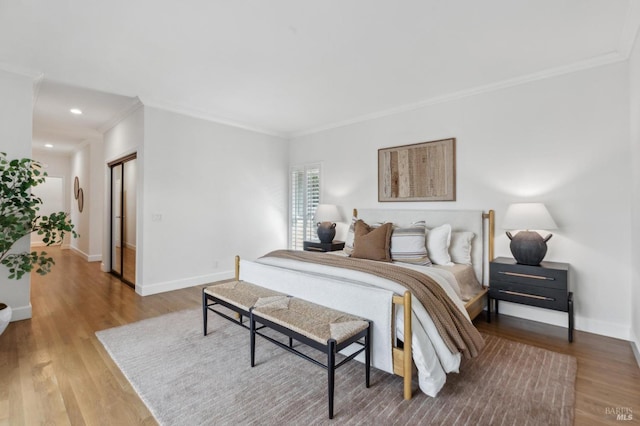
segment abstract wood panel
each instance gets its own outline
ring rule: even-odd
[[[378,189],[378,201],[455,201],[455,138],[448,139],[409,145],[380,149],[378,153]]]

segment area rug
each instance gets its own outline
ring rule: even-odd
[[[333,420],[328,420],[326,371],[261,339],[257,339],[256,367],[250,368],[248,331],[215,315],[209,315],[209,335],[203,337],[201,309],[173,313],[96,333],[99,339],[159,423],[163,425],[309,425],[314,424],[365,425],[420,424],[453,425],[544,424],[569,425],[573,423],[575,393],[574,388],[577,365],[573,357],[485,335],[487,345],[477,358],[463,361],[459,374],[449,374],[446,385],[435,399],[415,390],[412,400],[403,400],[403,379],[375,369],[371,372],[371,388],[364,386],[364,366],[353,360],[336,370],[335,415]]]

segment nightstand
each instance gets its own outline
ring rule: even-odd
[[[538,266],[532,266],[519,264],[512,258],[498,257],[490,263],[489,301],[488,306],[488,322],[491,318],[491,301],[495,299],[495,313],[499,315],[499,300],[539,307],[568,313],[568,341],[573,342],[574,319],[573,293],[569,291],[569,264],[565,263],[544,261]]]
[[[335,240],[329,243],[324,243],[317,241],[303,241],[303,249],[306,251],[317,251],[324,252],[341,250],[345,247],[345,242]]]

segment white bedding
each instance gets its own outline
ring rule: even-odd
[[[392,324],[390,298],[394,293],[402,295],[406,288],[392,281],[363,272],[279,258],[262,258],[254,262],[242,260],[240,270],[240,278],[264,286],[373,320],[374,321],[372,366],[393,373],[393,363],[391,351],[392,336],[391,329]],[[440,336],[432,320],[426,310],[414,296],[412,302],[413,358],[418,370],[419,384],[421,390],[429,396],[436,396],[446,381],[446,373],[457,372],[461,361],[461,353],[451,353]],[[460,295],[460,291],[453,274],[445,269],[403,264],[402,266],[422,272],[434,279],[447,293],[464,315],[469,318]],[[403,313],[401,308],[396,311],[396,332],[398,338],[403,339]],[[381,308],[386,302],[390,308]]]

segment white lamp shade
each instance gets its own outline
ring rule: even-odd
[[[506,230],[545,230],[558,229],[556,224],[543,203],[517,203],[509,205],[502,224],[502,228]]]
[[[319,204],[316,210],[314,217],[314,222],[341,222],[342,218],[337,206],[329,204]]]

